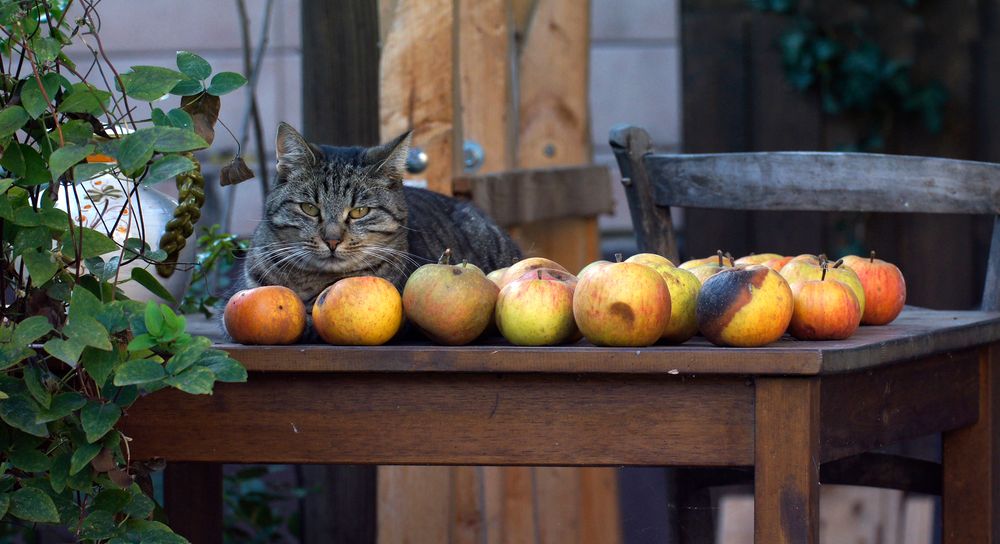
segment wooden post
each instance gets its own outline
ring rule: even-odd
[[[192,542],[211,544],[221,544],[223,540],[223,504],[222,463],[191,463],[175,462],[168,464],[164,474],[164,500],[167,516],[172,529]]]
[[[309,141],[332,145],[376,145],[379,141],[379,52],[378,48],[379,32],[377,6],[370,0],[302,0],[303,134]],[[300,468],[306,484],[313,491],[303,499],[302,540],[304,544],[374,543],[376,530],[376,468],[372,466],[307,465]]]

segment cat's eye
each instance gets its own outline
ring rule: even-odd
[[[300,207],[303,212],[310,216],[315,217],[319,215],[320,211],[318,207],[312,204],[308,203],[301,203]]]
[[[349,212],[349,217],[353,219],[358,219],[363,217],[369,213],[369,207],[358,207],[352,208]]]

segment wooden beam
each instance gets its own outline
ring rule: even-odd
[[[459,96],[458,65],[456,58],[458,0],[391,0],[379,12],[386,17],[382,24],[385,31],[380,67],[380,122],[382,139],[387,140],[409,130],[414,130],[413,144],[423,150],[429,158],[426,170],[415,176],[426,181],[428,189],[450,195],[452,176],[461,171],[461,155],[462,137]]]

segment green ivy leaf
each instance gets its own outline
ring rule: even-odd
[[[192,130],[173,127],[153,127],[150,129],[156,132],[155,150],[162,153],[171,153],[182,152],[206,148],[208,144],[204,139]]]
[[[13,105],[0,110],[0,138],[5,138],[13,134],[23,126],[31,117],[23,107],[17,105]]]
[[[70,144],[85,145],[89,143],[94,133],[91,124],[85,121],[77,119],[62,123],[61,128],[62,135],[65,143]],[[58,133],[55,131],[51,131],[48,136],[52,141],[58,143]]]
[[[158,108],[154,108],[151,112],[151,120],[155,126],[171,126],[170,121],[166,114],[162,109]]]
[[[54,230],[62,232],[68,230],[69,221],[68,214],[61,209],[53,208],[42,208],[36,213],[39,224]]]
[[[160,522],[154,521],[135,519],[131,519],[126,522],[126,527],[131,537],[136,539],[140,542],[155,542],[158,544],[190,544],[187,540],[176,534],[167,526]]]
[[[114,426],[120,418],[122,413],[120,408],[114,403],[104,404],[94,401],[90,401],[83,409],[81,413],[81,423],[87,438],[87,442],[93,443],[105,436]]]
[[[220,96],[233,91],[241,87],[247,83],[247,79],[243,75],[233,72],[219,72],[212,78],[207,91],[209,95]]]
[[[171,89],[170,93],[174,95],[187,96],[197,95],[204,92],[205,88],[202,82],[191,78],[187,78],[179,82]]]
[[[175,375],[190,367],[199,360],[202,355],[211,346],[211,341],[204,337],[197,337],[189,344],[175,353],[166,364],[165,368],[168,373]]]
[[[72,290],[68,317],[70,321],[78,318],[93,317],[103,309],[104,305],[91,291],[79,285]]]
[[[100,510],[94,511],[84,519],[80,527],[80,537],[87,539],[92,539],[96,540],[109,538],[114,535],[117,529],[117,525],[111,512]]]
[[[65,488],[69,475],[70,455],[67,451],[54,457],[49,470],[49,482],[54,492],[58,493],[62,493]]]
[[[51,355],[73,367],[76,367],[81,354],[86,346],[86,345],[74,339],[66,340],[58,338],[52,338],[43,345],[43,349]]]
[[[184,110],[179,108],[171,109],[167,115],[171,125],[178,128],[187,129],[192,129],[193,125],[193,120],[189,113]]]
[[[70,476],[77,474],[95,458],[103,447],[99,442],[94,444],[84,444],[79,446],[73,453],[71,457],[70,468],[69,472]]]
[[[47,95],[50,101],[55,98],[56,93],[60,87],[60,78],[58,74],[53,73],[49,73],[41,76],[42,87],[39,87],[38,81],[32,78],[23,85],[21,92],[21,103],[31,118],[37,118],[47,110],[49,103],[45,98]],[[41,93],[43,87],[46,94]]]
[[[156,130],[164,127],[151,127],[138,130],[127,135],[122,139],[117,151],[117,161],[122,171],[128,175],[133,175],[141,171],[152,156],[157,137]]]
[[[51,394],[42,383],[43,376],[41,370],[36,367],[29,365],[24,368],[23,375],[23,379],[28,391],[43,409],[49,408],[52,400]]]
[[[131,500],[128,505],[123,508],[122,512],[131,517],[137,519],[143,519],[149,517],[152,513],[155,507],[155,503],[141,491],[138,485],[133,483],[130,487],[131,496]]]
[[[48,471],[51,466],[50,458],[42,452],[36,449],[28,447],[18,447],[9,452],[8,460],[17,468],[27,472],[41,472]]]
[[[85,83],[78,83],[73,85],[71,91],[63,97],[58,107],[58,111],[62,113],[86,113],[98,116],[102,115],[111,97],[111,93],[107,91],[101,90]]]
[[[158,340],[146,332],[133,338],[127,346],[127,350],[131,352],[135,352],[147,350],[158,345]]]
[[[82,161],[90,154],[94,151],[95,146],[91,144],[83,145],[68,144],[58,149],[52,153],[49,159],[49,169],[51,173],[53,181],[58,181],[59,177],[73,166]]]
[[[19,255],[28,250],[47,250],[52,248],[52,237],[48,228],[40,226],[19,229],[14,239],[13,250],[15,255]]]
[[[135,281],[157,296],[171,303],[177,303],[172,294],[159,282],[160,281],[144,268],[136,267],[131,269],[131,279]]]
[[[190,394],[211,394],[215,378],[214,372],[205,367],[197,366],[188,369],[175,376],[166,379],[165,383]]]
[[[36,417],[36,422],[42,424],[64,418],[70,414],[86,405],[86,398],[74,391],[70,391],[57,394],[53,397],[48,409],[44,409],[39,411]]]
[[[180,174],[188,172],[195,169],[194,163],[186,157],[174,154],[170,154],[163,157],[154,162],[150,167],[143,181],[145,183],[151,185],[173,178]]]
[[[46,162],[36,150],[29,145],[15,143],[8,146],[0,156],[0,165],[19,178],[19,185],[24,186],[36,185],[50,182],[50,176]],[[0,138],[6,137],[0,134]]]
[[[51,498],[41,490],[31,487],[25,487],[16,491],[11,495],[9,513],[14,516],[29,522],[42,523],[57,523],[59,519],[59,514]]]
[[[83,259],[94,257],[120,249],[117,243],[104,234],[93,229],[85,227],[79,227],[74,230],[72,235],[66,237],[63,243],[63,253],[73,259],[77,257],[76,251],[77,239],[82,236],[82,249],[80,257]]]
[[[31,45],[34,51],[37,63],[42,64],[48,63],[56,59],[61,50],[62,46],[59,40],[51,37],[42,37],[33,39]]]
[[[166,375],[162,365],[147,359],[138,359],[127,362],[116,371],[113,381],[114,385],[118,386],[135,385],[149,383],[164,378]]]
[[[8,512],[10,504],[10,493],[0,493],[0,518],[4,518]]]
[[[121,74],[121,81],[124,86],[123,90],[128,96],[149,102],[157,100],[170,92],[176,84],[186,77],[181,73],[170,69],[154,66],[133,66],[130,72]]]
[[[144,318],[146,329],[152,336],[157,337],[161,336],[164,332],[164,317],[157,303],[151,301],[147,303],[144,313]]]
[[[52,327],[47,318],[40,316],[32,316],[19,322],[12,337],[12,344],[20,346],[27,346],[34,342],[52,330]]]
[[[112,513],[117,513],[127,506],[132,500],[132,495],[128,490],[120,489],[114,489],[110,488],[102,490],[94,499],[93,504],[93,509],[100,510]]]
[[[82,181],[91,179],[111,171],[115,168],[115,164],[111,163],[84,163],[76,165],[73,169],[73,178],[77,181]]]
[[[111,374],[115,366],[119,361],[119,355],[117,351],[108,351],[90,348],[87,348],[82,355],[82,365],[86,371],[99,387],[103,387]]]
[[[203,58],[196,54],[186,51],[178,51],[176,57],[176,62],[179,70],[183,73],[191,78],[198,80],[206,80],[211,74],[211,65]]]
[[[70,340],[83,345],[110,351],[112,348],[109,337],[108,331],[94,318],[89,316],[81,317],[72,318],[63,328],[63,332]]]
[[[60,265],[56,263],[50,251],[27,251],[22,254],[22,259],[27,267],[32,280],[35,285],[42,285],[52,278],[61,267]]]
[[[242,383],[247,381],[247,370],[237,361],[228,356],[225,352],[218,350],[211,350],[212,355],[201,359],[198,364],[205,367],[213,372],[216,376],[217,381],[236,383]]]

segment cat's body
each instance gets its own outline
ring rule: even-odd
[[[266,199],[264,219],[255,231],[238,289],[277,284],[291,288],[309,306],[325,287],[346,276],[373,275],[385,278],[401,289],[410,273],[420,265],[434,261],[448,247],[456,260],[466,259],[487,272],[510,264],[521,253],[514,242],[481,211],[470,203],[421,189],[402,186],[401,177],[408,145],[408,136],[375,148],[351,148],[309,145],[290,126],[281,124],[278,135],[278,182]]]

